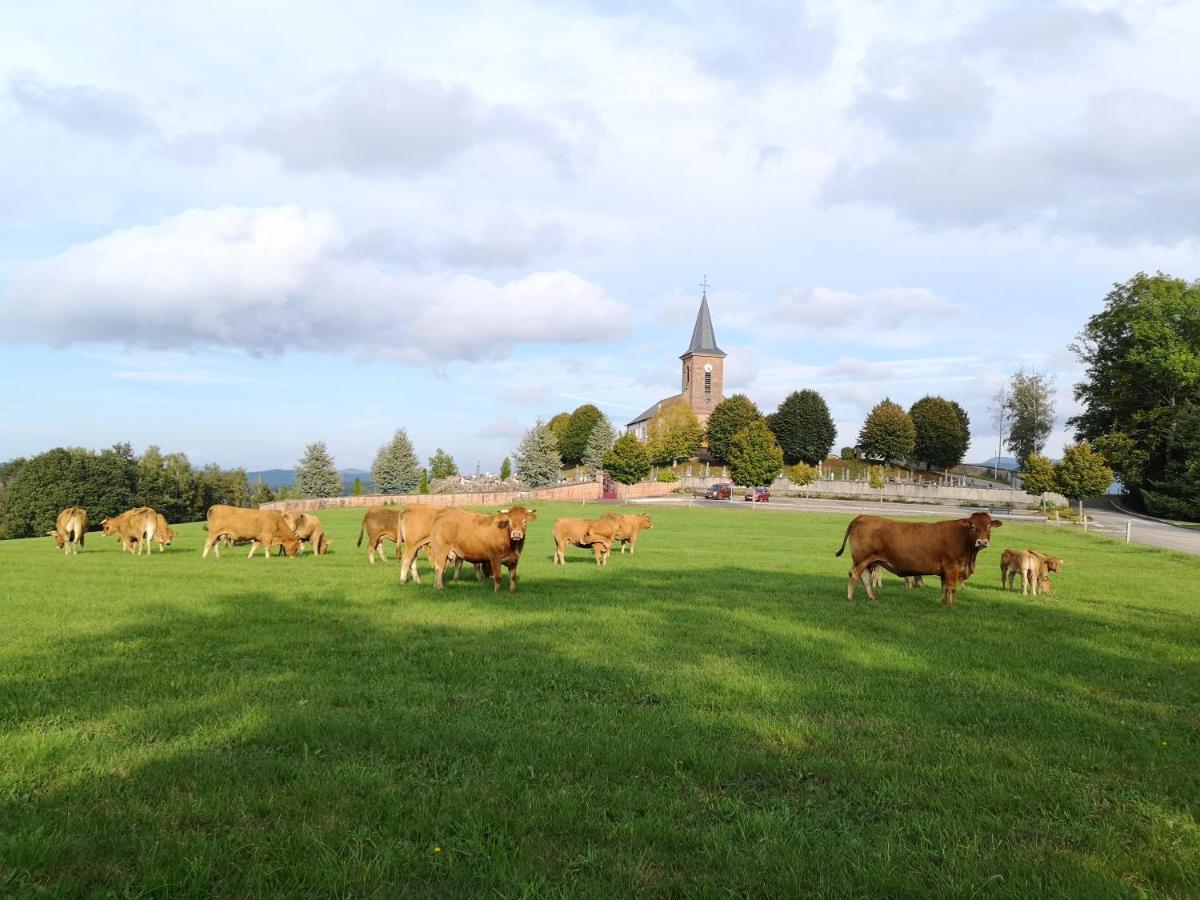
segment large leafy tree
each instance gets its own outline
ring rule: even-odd
[[[1085,367],[1085,380],[1075,385],[1074,394],[1084,411],[1068,420],[1078,439],[1088,439],[1101,451],[1127,489],[1139,497],[1149,512],[1200,519],[1200,472],[1194,471],[1200,442],[1194,423],[1200,415],[1200,282],[1140,273],[1125,283],[1115,284],[1105,299],[1104,309],[1089,319],[1072,348]]]
[[[429,460],[429,480],[444,479],[459,474],[459,470],[452,456],[441,448],[437,448],[434,455]]]
[[[756,405],[745,394],[735,394],[715,406],[706,423],[708,451],[715,461],[722,464],[726,463],[733,436],[751,423],[763,417]]]
[[[615,429],[610,420],[602,414],[593,427],[586,444],[582,460],[583,465],[594,470],[602,469],[604,457],[612,447],[616,439]]]
[[[307,446],[304,454],[296,466],[296,484],[303,497],[334,497],[342,494],[343,484],[342,479],[335,466],[333,457],[329,454],[324,441],[317,441]]]
[[[1058,491],[1069,499],[1078,500],[1103,494],[1113,481],[1113,473],[1101,455],[1093,450],[1087,441],[1083,441],[1064,448],[1063,458],[1054,468],[1055,485]]]
[[[592,404],[586,404],[579,407],[571,413],[559,442],[558,448],[564,464],[570,466],[581,464],[587,448],[587,442],[596,424],[604,417],[600,410]]]
[[[691,458],[699,452],[703,439],[704,432],[696,415],[686,403],[673,402],[664,405],[650,423],[647,434],[646,449],[654,465],[671,465],[681,459]]]
[[[731,442],[728,464],[731,476],[735,483],[745,486],[770,485],[781,473],[784,463],[784,454],[778,443],[774,434],[767,426],[766,421],[758,420],[745,427],[734,436]]]
[[[928,464],[931,468],[947,469],[961,462],[968,447],[969,435],[963,425],[964,411],[960,414],[961,408],[941,397],[927,396],[914,403],[909,412],[915,428],[914,458]]]
[[[554,435],[556,443],[556,448],[560,446],[566,437],[566,431],[570,421],[571,414],[564,411],[552,417],[547,424]]]
[[[388,443],[382,446],[378,451],[371,470],[372,479],[379,493],[389,495],[414,493],[419,485],[422,470],[412,444],[404,428],[399,428]]]
[[[1021,466],[1029,456],[1041,452],[1053,429],[1055,414],[1052,379],[1047,374],[1020,370],[1012,376],[1006,401],[1008,418],[1009,436],[1007,442]]]
[[[813,466],[827,458],[836,437],[836,430],[828,406],[819,393],[809,388],[791,393],[767,419],[767,424],[775,435],[783,452],[785,462],[790,465],[801,461]]]
[[[897,403],[885,398],[871,410],[860,432],[858,446],[868,458],[887,462],[912,458],[915,446],[916,433],[912,418]]]
[[[557,449],[557,443],[554,433],[548,424],[539,419],[524,436],[513,454],[517,478],[529,488],[539,488],[557,485],[562,477],[562,462]]]
[[[603,459],[603,467],[616,481],[626,484],[634,484],[645,478],[651,470],[651,462],[645,446],[633,435],[627,433],[617,439]]]
[[[1057,489],[1054,467],[1048,458],[1039,454],[1034,454],[1027,458],[1021,473],[1022,487],[1029,494],[1040,495]]]

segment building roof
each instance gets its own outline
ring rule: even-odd
[[[689,348],[680,358],[693,354],[723,357],[727,355],[716,345],[714,331],[705,292],[702,297]]]
[[[681,399],[681,395],[676,394],[658,401],[638,416],[626,424],[626,428],[651,419],[658,415],[664,405]]]

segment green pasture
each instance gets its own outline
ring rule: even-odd
[[[939,606],[937,584],[912,592],[888,575],[878,604],[845,602],[847,560],[833,557],[850,516],[745,509],[658,508],[637,552],[597,571],[589,551],[574,549],[565,568],[551,565],[553,518],[601,512],[599,506],[544,505],[531,529],[516,596],[468,580],[436,593],[431,580],[400,588],[396,563],[367,565],[354,510],[322,513],[334,541],[330,556],[247,561],[246,548],[201,560],[202,526],[184,525],[167,553],[136,559],[95,533],[77,558],[55,553],[51,539],[0,542],[0,896],[646,896],[1177,896],[1200,896],[1200,560],[1045,526],[1010,524],[998,531],[954,609]],[[999,550],[1028,545],[1066,557],[1053,601],[1001,591]]]

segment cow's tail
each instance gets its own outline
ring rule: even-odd
[[[361,547],[365,531],[366,520],[367,520],[365,515],[361,526],[357,544],[356,546]]]
[[[841,547],[836,551],[835,556],[840,557],[844,551],[850,534],[856,520],[852,520],[848,526],[845,534],[843,540]]]

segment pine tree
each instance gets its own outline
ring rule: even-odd
[[[459,474],[459,470],[453,458],[441,448],[437,448],[433,457],[429,458],[429,476],[430,480],[444,479]]]
[[[512,467],[510,458],[506,456],[503,460],[499,472],[499,477],[501,481],[506,481],[510,479],[512,475]]]
[[[352,496],[362,496],[364,492],[363,484],[361,478],[356,476],[353,483]]]
[[[529,488],[539,488],[557,485],[562,477],[562,462],[557,450],[557,443],[553,432],[548,425],[539,418],[534,426],[528,431],[513,454],[518,479]]]
[[[600,418],[596,421],[588,438],[583,455],[582,464],[587,467],[594,470],[602,469],[605,454],[611,449],[616,439],[615,429],[609,419],[601,413]]]
[[[570,466],[579,465],[582,461],[587,448],[587,442],[595,426],[604,416],[598,408],[591,404],[580,405],[570,416],[557,446],[564,464]]]
[[[767,423],[783,451],[785,463],[803,462],[814,465],[827,458],[836,437],[836,429],[825,400],[815,390],[806,389],[789,394],[780,405],[776,412],[767,418]]]
[[[969,441],[969,433],[964,429],[962,417],[954,404],[940,397],[927,396],[914,403],[909,412],[915,428],[914,458],[926,463],[932,468],[947,469],[961,462],[966,452]]]
[[[430,494],[431,492],[429,474],[425,468],[420,468],[417,490],[417,494]]]
[[[633,435],[628,433],[618,438],[603,459],[603,468],[614,480],[626,484],[638,483],[648,475],[651,469],[651,462],[645,446]]]
[[[859,447],[869,459],[888,461],[908,459],[912,456],[915,444],[915,427],[911,418],[897,403],[885,398],[869,414],[859,434]]]
[[[762,417],[758,408],[745,394],[735,394],[715,406],[707,422],[707,441],[709,453],[713,460],[722,464],[726,462],[732,438],[740,430]]]
[[[771,484],[781,473],[784,462],[784,455],[773,433],[764,420],[758,420],[745,427],[734,436],[731,442],[728,463],[732,479],[737,484],[749,487]]]
[[[391,441],[380,448],[371,470],[372,478],[378,492],[385,495],[408,494],[417,489],[420,478],[420,466],[411,442],[404,428],[399,428],[395,433]]]
[[[319,441],[307,446],[303,457],[296,465],[296,484],[302,496],[307,498],[340,496],[343,489],[343,483],[340,475],[336,469],[333,457],[329,454],[323,441]]]

